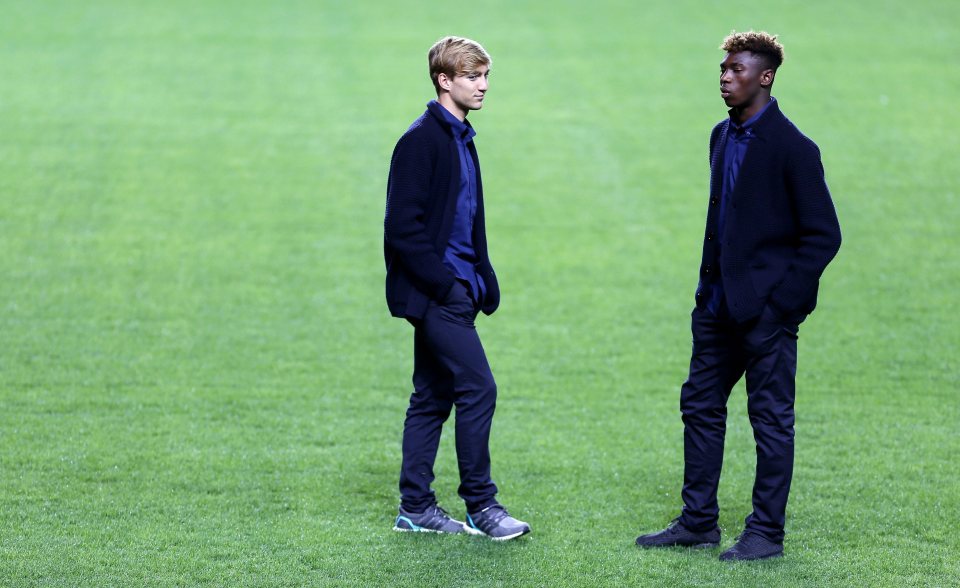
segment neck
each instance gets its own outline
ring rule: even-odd
[[[747,105],[739,106],[733,108],[733,114],[734,118],[739,124],[743,124],[758,113],[771,101],[771,97],[769,93],[763,93]]]
[[[464,121],[467,115],[467,111],[457,106],[449,93],[443,92],[438,96],[437,101],[440,104],[461,121]]]

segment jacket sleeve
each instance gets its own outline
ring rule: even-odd
[[[786,179],[797,221],[798,237],[796,253],[784,277],[771,292],[769,300],[775,309],[784,314],[795,314],[803,311],[803,307],[816,290],[822,273],[838,251],[841,243],[841,235],[837,215],[825,179],[819,150],[811,140],[804,138],[802,144],[791,153],[786,166]]]
[[[708,163],[712,163],[713,155],[717,140],[724,122],[722,121],[716,124],[712,130],[709,142],[708,159]]]
[[[408,133],[402,137],[395,148],[391,162],[387,191],[387,201],[384,225],[385,242],[395,251],[395,260],[400,262],[416,287],[434,300],[443,300],[454,285],[455,277],[443,262],[426,230],[425,217],[430,196],[430,186],[434,162],[428,145],[415,140],[415,136]]]

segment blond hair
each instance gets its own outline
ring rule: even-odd
[[[737,32],[733,31],[723,41],[720,48],[729,53],[735,53],[746,51],[762,56],[766,62],[769,69],[776,70],[782,63],[784,59],[784,52],[782,44],[777,40],[777,36],[762,31],[756,32],[751,30],[747,32]]]
[[[430,76],[438,95],[440,91],[438,76],[442,73],[451,78],[457,75],[465,75],[477,70],[482,65],[491,65],[492,61],[488,53],[478,42],[465,38],[453,36],[447,36],[437,41],[428,52],[428,59]]]

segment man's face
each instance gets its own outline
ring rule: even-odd
[[[763,58],[748,51],[743,51],[735,53],[728,53],[720,66],[721,74],[720,79],[721,95],[727,106],[733,108],[746,106],[752,103],[761,92],[763,87],[769,87],[773,79],[773,71],[767,67]]]
[[[488,88],[489,65],[481,65],[475,70],[467,74],[454,76],[450,81],[450,96],[457,107],[464,111],[477,110],[481,109],[485,94]]]

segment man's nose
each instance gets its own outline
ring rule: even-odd
[[[488,79],[484,77],[481,77],[478,87],[479,91],[487,91],[488,87]]]
[[[727,83],[731,81],[732,75],[731,70],[726,70],[721,73],[720,79],[721,83],[727,82]]]

